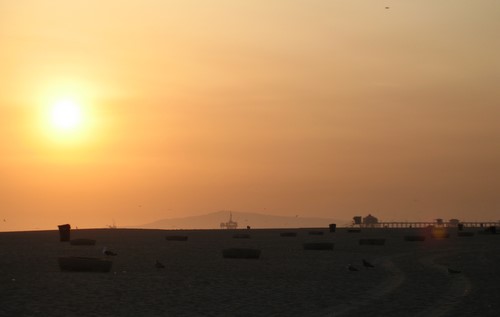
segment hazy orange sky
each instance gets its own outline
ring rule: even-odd
[[[374,214],[382,220],[429,220],[454,217],[464,220],[500,220],[500,0],[396,1],[358,0],[174,1],[147,0],[135,1],[0,0],[0,231],[55,227],[65,222],[81,227],[102,227],[115,220],[118,226],[140,224],[163,218],[190,216],[226,209],[284,215],[316,216],[350,220],[354,215]],[[81,108],[81,125],[74,131],[55,129],[48,120],[48,112],[60,98],[72,98]]]

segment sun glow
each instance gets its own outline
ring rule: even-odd
[[[53,127],[59,130],[65,130],[65,131],[78,129],[82,122],[82,114],[81,107],[78,103],[73,100],[69,99],[64,99],[55,103],[51,111],[51,123]]]
[[[90,131],[89,104],[88,100],[71,95],[72,96],[65,95],[61,97],[52,98],[46,102],[43,108],[43,118],[42,129],[44,134],[53,142],[60,145],[64,144],[65,147],[70,146],[80,146],[83,142],[88,140]]]

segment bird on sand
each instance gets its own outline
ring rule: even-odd
[[[115,256],[118,254],[110,250],[107,250],[107,249],[105,246],[102,251],[102,253],[108,256]]]
[[[347,267],[349,271],[359,271],[356,267],[352,265],[348,265]]]
[[[160,262],[157,260],[156,259],[155,267],[159,269],[161,269],[165,268],[165,265]]]
[[[369,268],[375,268],[375,266],[369,262],[364,259],[362,259],[363,266]]]
[[[461,271],[449,268],[448,269],[448,273],[453,274],[457,274],[461,273]]]

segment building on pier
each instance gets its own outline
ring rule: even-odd
[[[450,227],[458,227],[458,226],[460,223],[459,219],[450,219],[449,222],[448,221]]]
[[[353,226],[366,227],[379,227],[379,222],[378,218],[370,214],[369,215],[365,217],[357,216],[353,217]]]
[[[369,215],[363,218],[363,222],[362,223],[364,227],[378,227],[379,222],[377,217],[375,217],[370,214]]]

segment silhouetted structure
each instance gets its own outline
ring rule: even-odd
[[[362,223],[362,217],[360,216],[357,216],[353,217],[354,226],[355,225],[361,225]]]
[[[329,231],[331,232],[335,232],[336,230],[336,224],[330,224],[329,227]]]
[[[424,221],[418,222],[400,221],[382,222],[372,215],[368,215],[367,217],[363,218],[359,216],[353,217],[353,223],[352,225],[355,229],[356,227],[363,228],[377,228],[381,227],[386,228],[409,228],[454,227],[458,227],[460,231],[466,228],[475,228],[492,227],[496,227],[500,226],[500,221],[496,222],[492,221],[478,222],[461,222],[457,219],[450,219],[450,221],[446,222],[441,218],[435,219],[435,221]]]
[[[362,223],[363,227],[374,227],[378,226],[378,218],[375,217],[370,214],[369,215],[363,218],[363,222]]]
[[[70,232],[71,228],[70,224],[65,224],[63,225],[59,225],[58,228],[59,228],[60,240],[61,242],[65,242],[70,241]]]
[[[237,229],[238,225],[238,223],[232,220],[232,212],[230,212],[230,217],[228,222],[222,223],[221,222],[220,226],[223,230],[224,228],[229,229]]]
[[[378,218],[375,217],[370,214],[369,215],[363,218],[361,216],[357,216],[353,217],[353,226],[366,227],[378,227],[379,225],[379,223]]]
[[[117,227],[114,219],[113,218],[113,222],[110,226],[109,224],[108,227],[110,229],[117,229]]]
[[[460,223],[459,219],[450,219],[448,223],[448,226],[451,227],[458,227]]]

